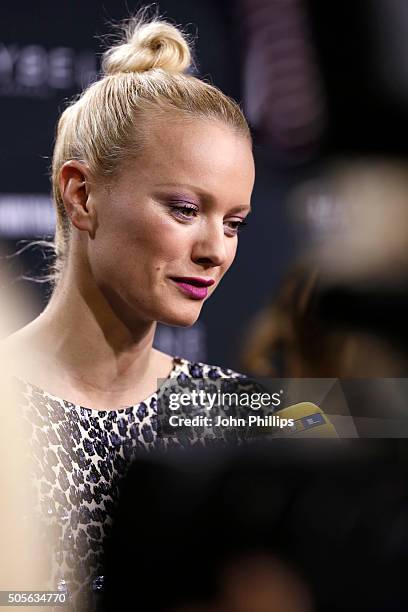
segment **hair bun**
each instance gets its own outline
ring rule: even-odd
[[[125,34],[125,40],[114,46],[104,53],[102,63],[102,68],[106,76],[122,72],[142,72],[158,68],[169,71],[178,72],[185,72],[191,64],[191,56],[188,42],[180,30],[166,21],[156,18],[152,21],[146,22],[143,17],[136,17],[127,22],[124,28]]]

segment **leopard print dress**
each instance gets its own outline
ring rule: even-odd
[[[72,610],[92,610],[103,586],[101,563],[104,540],[109,536],[119,483],[132,459],[138,452],[155,449],[164,449],[194,442],[161,437],[157,433],[157,407],[159,390],[140,403],[121,409],[100,411],[79,406],[57,397],[25,381],[18,380],[23,416],[30,429],[31,451],[33,459],[35,485],[38,495],[41,518],[44,522],[47,540],[52,542],[50,588],[68,593]],[[238,384],[241,389],[251,385],[249,379],[230,370],[174,357],[173,368],[166,382],[171,383],[173,391],[182,391],[192,381],[224,381],[230,392]],[[198,441],[205,444],[205,437]]]

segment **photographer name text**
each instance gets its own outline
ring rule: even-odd
[[[207,428],[212,427],[264,427],[285,428],[294,426],[294,418],[285,419],[277,415],[258,416],[260,415],[250,415],[246,418],[229,416],[218,415],[214,418],[208,416],[200,415],[192,417],[188,417],[176,415],[172,415],[169,419],[170,426],[175,427],[203,427]]]

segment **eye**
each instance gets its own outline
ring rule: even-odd
[[[247,225],[247,222],[243,219],[237,219],[233,220],[227,221],[224,223],[224,227],[228,236],[233,236],[238,234],[243,228],[243,227]]]
[[[176,204],[170,204],[171,210],[175,217],[184,220],[188,220],[196,217],[198,213],[198,207],[188,203],[183,202]]]

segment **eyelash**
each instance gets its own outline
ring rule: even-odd
[[[171,206],[172,212],[173,210],[177,217],[184,219],[188,218],[192,218],[194,216],[187,215],[186,216],[185,211],[193,211],[194,213],[198,213],[198,208],[195,206],[186,204],[174,205],[172,204]]]
[[[196,206],[186,204],[180,205],[173,205],[172,203],[171,208],[174,213],[176,217],[182,220],[188,220],[194,217],[198,214],[199,210]],[[233,231],[232,235],[236,235],[248,224],[244,219],[239,221],[229,221],[230,225],[229,229]],[[185,211],[192,211],[196,214],[190,215],[185,214]]]

